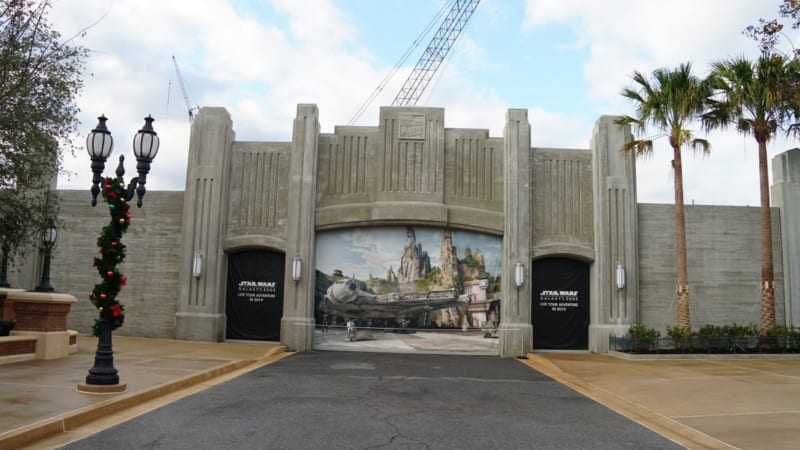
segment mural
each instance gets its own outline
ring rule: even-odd
[[[497,345],[496,332],[500,319],[500,262],[502,242],[500,237],[464,231],[421,227],[384,227],[330,231],[317,234],[315,314],[316,318],[315,349],[373,348],[379,350],[495,352]]]

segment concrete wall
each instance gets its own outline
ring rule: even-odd
[[[179,260],[184,192],[147,191],[142,208],[131,207],[132,220],[122,242],[127,246],[127,257],[119,267],[128,280],[127,286],[121,288],[120,299],[126,310],[126,323],[114,333],[119,335],[161,338],[173,338],[178,285]],[[94,257],[100,255],[96,242],[102,228],[110,220],[106,205],[100,200],[95,208],[90,205],[91,195],[87,190],[59,190],[64,228],[60,233],[51,264],[51,283],[56,291],[74,295],[78,300],[68,315],[67,327],[89,335],[98,312],[87,298],[100,277],[92,264]]]
[[[122,269],[130,281],[121,294],[129,318],[119,334],[140,336],[217,341],[225,338],[225,281],[228,253],[254,248],[269,248],[285,253],[288,268],[296,255],[303,260],[301,280],[295,281],[286,273],[281,341],[292,349],[309,350],[313,325],[315,232],[336,228],[406,224],[465,229],[503,236],[503,280],[513,280],[515,264],[524,264],[528,281],[519,287],[503,283],[501,355],[522,355],[531,348],[530,260],[550,256],[572,257],[592,263],[590,351],[604,351],[609,335],[638,322],[663,329],[675,322],[673,206],[636,204],[634,159],[619,152],[631,131],[615,124],[611,115],[597,120],[589,150],[530,148],[531,128],[525,110],[509,109],[503,137],[490,137],[485,129],[446,129],[444,108],[382,107],[378,126],[336,127],[333,134],[320,133],[317,106],[299,104],[291,142],[236,142],[231,117],[223,108],[203,108],[192,126],[186,192],[148,192],[143,209],[133,209],[133,222],[125,238],[130,253]],[[760,257],[758,208],[686,206],[692,325],[758,322]],[[87,296],[99,278],[91,264],[97,250],[95,239],[108,218],[102,208],[91,209],[88,191],[61,191],[65,227],[53,259],[52,285],[79,298],[69,317],[69,327],[88,334],[96,314]],[[798,149],[776,156],[775,215],[774,221],[777,321],[795,325],[800,293],[785,295],[799,287],[795,273],[784,283],[784,261],[797,265],[799,224]],[[40,258],[34,258],[17,277],[32,287]],[[627,287],[617,291],[614,280],[617,263],[626,267]],[[192,258],[197,253],[204,259],[200,277],[192,276]]]
[[[687,257],[690,292],[690,308],[691,326],[695,330],[706,324],[758,324],[760,315],[760,220],[759,207],[710,206],[686,205]],[[639,322],[662,330],[676,323],[674,232],[674,206],[667,204],[639,204]],[[781,253],[780,210],[773,209],[774,264],[776,287],[776,324],[785,324],[783,279],[784,275]]]

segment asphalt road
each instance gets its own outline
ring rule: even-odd
[[[493,449],[677,449],[682,447],[575,392],[513,359],[504,359],[493,356],[459,356],[333,352],[308,352],[295,355],[118,425],[63,448],[70,449]]]

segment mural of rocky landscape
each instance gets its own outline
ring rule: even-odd
[[[496,345],[495,333],[500,319],[500,263],[501,241],[499,237],[457,230],[416,227],[387,227],[331,231],[317,234],[317,255],[316,312],[317,328],[315,348],[342,347],[341,342],[332,336],[347,332],[348,322],[357,329],[358,339],[346,342],[351,346],[390,346],[395,352],[400,344],[414,350],[491,351]]]

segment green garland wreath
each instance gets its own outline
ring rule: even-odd
[[[115,178],[105,178],[102,187],[102,195],[104,200],[108,205],[111,218],[110,224],[104,227],[97,241],[101,256],[95,257],[93,263],[102,279],[100,283],[96,284],[89,298],[98,310],[100,316],[95,320],[92,330],[94,336],[99,337],[102,323],[101,318],[104,314],[110,322],[112,331],[123,325],[125,316],[124,307],[118,300],[118,295],[122,287],[126,285],[126,278],[117,268],[118,264],[124,262],[126,246],[122,244],[121,240],[129,225],[131,217],[129,207],[124,198],[125,192],[124,181],[122,177]]]

